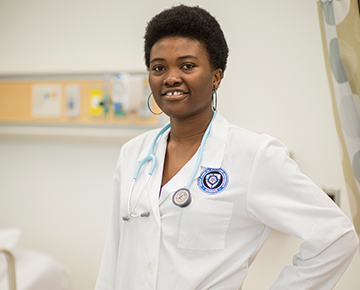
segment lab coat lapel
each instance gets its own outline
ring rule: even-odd
[[[227,120],[218,112],[213,122],[210,133],[207,140],[205,145],[202,159],[200,163],[201,167],[212,168],[219,168],[221,167],[225,151],[227,139],[229,124]],[[198,171],[197,178],[201,173]]]
[[[188,182],[194,168],[195,167],[198,154],[198,150],[191,159],[184,165],[182,169],[165,184],[162,189],[161,194],[159,201],[159,205],[160,205],[169,197],[167,196],[171,195],[171,198],[174,193],[174,192],[181,188],[184,188]]]
[[[161,189],[162,176],[163,172],[163,167],[164,163],[167,144],[167,140],[168,136],[170,130],[166,130],[160,138],[157,145],[155,149],[155,155],[157,159],[157,165],[153,174],[149,182],[149,186],[147,190],[147,193],[149,197],[151,205],[156,221],[160,224],[159,198],[159,194]],[[145,154],[144,158],[147,155]]]

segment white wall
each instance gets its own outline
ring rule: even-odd
[[[269,1],[208,1],[182,1],[188,4],[197,4],[206,8],[215,15],[221,24],[227,38],[230,49],[228,68],[218,94],[220,110],[231,122],[251,130],[272,135],[280,139],[288,146],[303,172],[312,178],[318,185],[335,184],[341,187],[341,205],[346,215],[351,216],[342,173],[340,157],[322,51],[316,4],[316,0],[294,1],[277,0]],[[112,175],[122,141],[96,138],[50,138],[35,136],[12,136],[4,134],[0,136],[0,227],[19,226],[24,230],[19,246],[46,251],[69,268],[73,276],[74,290],[86,290],[94,287],[109,218]],[[142,49],[144,29],[147,21],[156,13],[178,1],[98,1],[0,0],[0,74],[14,74],[60,72],[92,72],[130,70],[144,70]],[[292,257],[297,251],[300,241],[277,232],[270,238],[252,267],[243,290],[268,289],[285,264],[290,264]],[[335,289],[357,290],[360,284],[360,257],[358,253],[351,265]]]

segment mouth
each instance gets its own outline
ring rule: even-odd
[[[181,90],[168,90],[170,91],[166,91],[161,95],[165,97],[165,99],[172,100],[179,100],[187,96],[188,94],[188,92],[185,92]]]

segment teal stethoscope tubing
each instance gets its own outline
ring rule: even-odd
[[[155,147],[158,140],[170,126],[170,123],[167,123],[157,135],[154,140],[152,144],[146,157],[140,162],[135,171],[132,183],[129,194],[128,203],[128,215],[124,216],[123,219],[125,221],[129,220],[132,216],[133,218],[137,217],[147,217],[151,214],[149,212],[145,212],[140,214],[134,214],[134,210],[135,210],[144,190],[148,183],[148,182],[156,167],[157,161],[155,154]],[[134,186],[144,164],[149,161],[153,162],[152,163],[147,178],[137,200],[133,208],[131,210],[131,199]],[[213,111],[213,115],[211,120],[203,136],[199,149],[199,154],[195,165],[192,173],[187,184],[186,183],[185,189],[189,190],[192,182],[200,166],[206,141],[210,132],[211,126],[216,115],[216,111]]]

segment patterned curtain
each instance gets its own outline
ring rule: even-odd
[[[342,155],[342,165],[350,203],[353,220],[357,233],[360,234],[360,97],[360,31],[359,0],[318,0],[318,10],[327,75],[331,90],[333,109],[337,132],[340,140]]]

